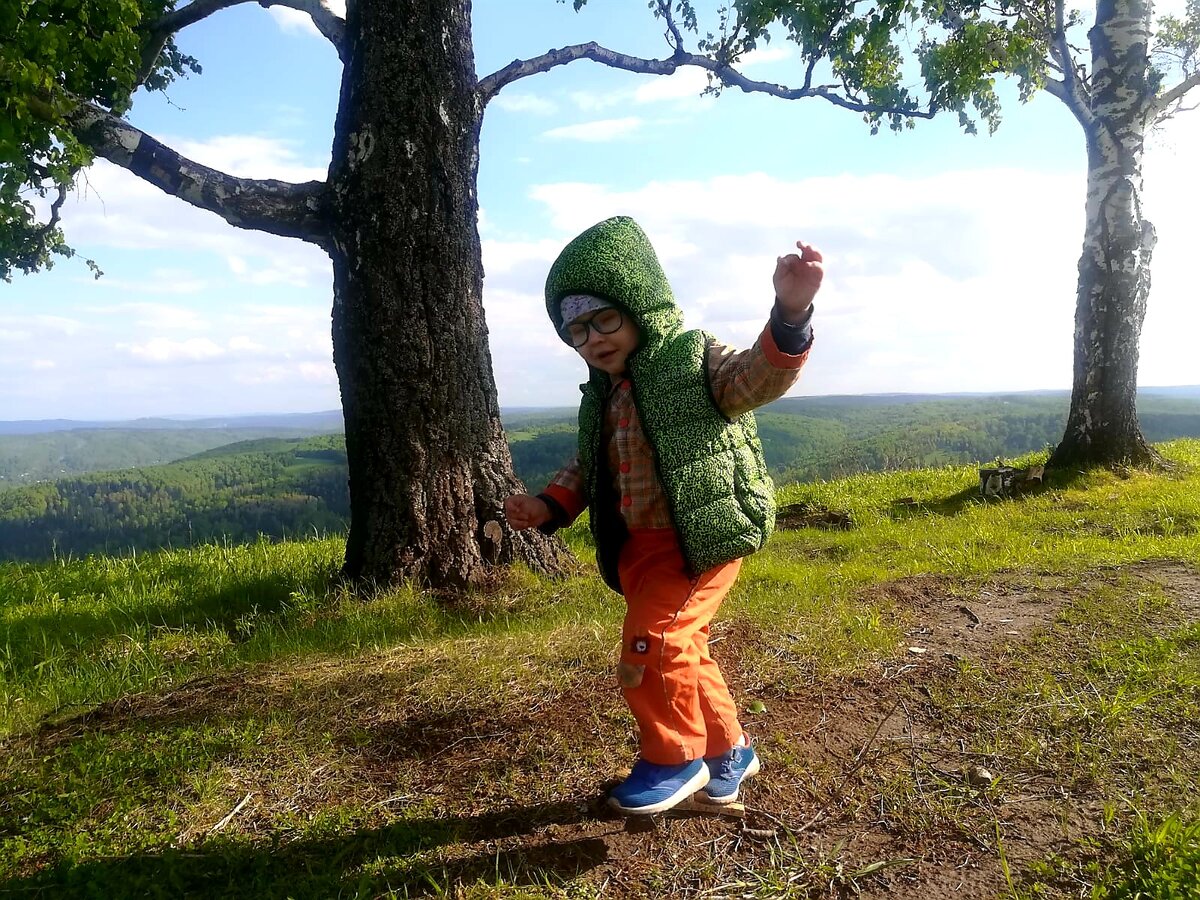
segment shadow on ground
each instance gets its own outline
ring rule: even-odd
[[[455,886],[502,880],[509,884],[532,885],[573,878],[605,862],[609,849],[602,837],[576,838],[454,857],[439,850],[451,845],[494,841],[531,834],[547,822],[578,820],[582,800],[556,803],[516,806],[475,816],[405,819],[382,827],[339,834],[330,838],[290,842],[250,842],[245,838],[212,837],[197,845],[79,863],[65,861],[33,876],[0,882],[0,896],[141,897],[290,897],[374,896],[391,890],[402,896],[453,896]]]

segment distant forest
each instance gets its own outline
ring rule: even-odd
[[[0,492],[0,559],[35,559],[100,552],[115,554],[229,539],[237,543],[254,539],[260,534],[275,538],[342,532],[348,525],[349,507],[344,440],[340,434],[303,439],[267,439],[237,443],[166,465],[84,475]]]
[[[80,474],[162,464],[182,459],[207,450],[243,441],[265,438],[305,438],[319,433],[340,431],[340,424],[333,427],[277,426],[254,426],[240,423],[231,427],[176,426],[155,428],[123,424],[119,427],[86,427],[21,434],[6,434],[0,427],[0,490]]]
[[[840,478],[867,471],[882,471],[990,461],[1017,456],[1055,445],[1062,436],[1070,400],[1065,393],[982,396],[864,396],[784,398],[755,413],[767,463],[778,484]],[[542,487],[575,450],[574,415],[566,413],[554,421],[514,419],[505,422],[517,472],[529,486]],[[1139,397],[1139,416],[1146,438],[1153,442],[1200,436],[1200,392],[1191,395],[1146,393]]]
[[[262,535],[278,538],[345,531],[349,513],[344,440],[340,434],[301,438],[258,438],[209,449],[168,464],[91,473],[0,489],[0,559],[45,559],[57,555],[124,552],[223,540],[242,542]],[[1060,439],[1068,408],[1066,395],[1019,395],[1006,396],[789,398],[770,404],[756,415],[767,461],[777,483],[831,479],[862,472],[993,461],[1045,448]],[[504,420],[517,473],[533,491],[539,490],[576,449],[573,410],[505,413]],[[149,448],[169,455],[196,439],[184,429],[167,433],[95,429],[68,432],[74,466],[116,467],[124,443],[135,460]],[[1139,416],[1147,438],[1155,442],[1200,435],[1200,396],[1149,394],[1139,398]],[[47,455],[50,435],[0,436],[0,462],[29,472],[32,458],[19,456],[21,440],[48,467],[65,462]]]

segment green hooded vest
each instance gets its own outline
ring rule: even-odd
[[[567,295],[579,293],[601,297],[620,306],[638,326],[641,338],[627,365],[635,401],[647,438],[655,453],[657,468],[690,575],[695,576],[710,568],[760,550],[773,530],[775,517],[774,488],[768,475],[752,412],[731,420],[718,409],[708,378],[705,352],[714,338],[701,331],[684,331],[681,312],[647,236],[631,218],[614,216],[591,227],[568,244],[550,269],[545,288],[547,310],[557,332],[562,327],[560,301]],[[611,383],[607,373],[590,367],[579,411],[579,453],[600,569],[606,584],[621,593],[616,564],[626,535],[601,442],[603,420]]]

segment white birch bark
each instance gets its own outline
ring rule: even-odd
[[[1139,344],[1150,283],[1150,262],[1155,240],[1154,229],[1141,210],[1144,134],[1154,114],[1153,88],[1149,79],[1152,3],[1147,0],[1098,0],[1096,22],[1089,34],[1092,53],[1088,139],[1088,180],[1085,235],[1080,261],[1075,327],[1075,356],[1071,407],[1063,441],[1052,456],[1051,465],[1062,466],[1084,463],[1137,464],[1150,462],[1155,456],[1141,435],[1135,408]]]

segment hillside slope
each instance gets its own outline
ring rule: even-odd
[[[340,434],[306,439],[263,438],[213,449],[168,465],[81,476],[0,492],[0,559],[42,559],[57,555],[78,555],[105,551],[117,553],[226,540],[254,540],[260,533],[277,538],[344,531],[349,515],[344,442]]]

